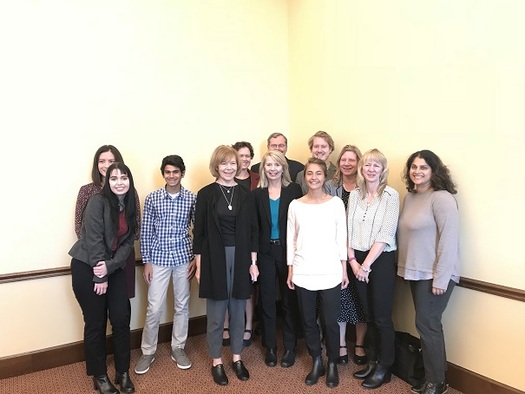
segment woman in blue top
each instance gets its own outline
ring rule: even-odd
[[[286,260],[286,235],[288,207],[291,201],[302,196],[301,186],[291,181],[285,156],[280,151],[269,151],[262,158],[260,168],[260,187],[251,192],[254,202],[254,219],[256,224],[259,246],[258,260],[259,276],[260,305],[262,322],[263,345],[266,349],[265,360],[266,365],[272,367],[277,364],[276,349],[277,345],[276,334],[276,299],[277,291],[276,284],[278,284],[282,303],[282,313],[283,319],[282,330],[284,346],[284,354],[281,360],[281,367],[291,367],[295,362],[296,335],[298,316],[298,307],[295,292],[289,289],[286,283],[288,272]]]

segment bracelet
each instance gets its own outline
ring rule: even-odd
[[[369,273],[372,271],[370,268],[367,268],[362,265],[361,266],[361,269],[364,271],[362,272]]]
[[[252,260],[251,263],[251,265],[257,265],[257,260]]]
[[[349,262],[353,261],[357,261],[355,257],[354,255],[354,257],[350,257],[348,260]]]

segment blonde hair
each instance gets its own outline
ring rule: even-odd
[[[377,149],[371,149],[364,154],[361,158],[358,164],[357,187],[358,187],[361,199],[365,198],[367,193],[366,186],[366,182],[362,174],[362,169],[364,165],[367,161],[374,161],[380,164],[383,168],[382,172],[379,179],[378,196],[381,197],[386,186],[387,186],[387,182],[389,171],[387,160],[385,156]]]
[[[347,152],[352,152],[356,155],[357,161],[358,162],[359,162],[362,156],[362,154],[358,147],[357,147],[353,145],[345,145],[342,149],[338,157],[337,162],[337,168],[335,173],[332,179],[335,185],[339,185],[342,181],[341,171],[340,166],[340,162],[343,155]]]
[[[331,151],[333,151],[335,146],[333,139],[327,132],[323,131],[319,131],[309,138],[308,142],[308,146],[311,152],[313,145],[313,141],[316,137],[321,138],[328,144]]]
[[[268,180],[266,176],[265,169],[265,165],[269,158],[282,166],[283,172],[281,182],[282,187],[287,187],[291,182],[291,178],[289,172],[289,166],[287,161],[284,155],[279,151],[268,151],[262,157],[259,169],[260,177],[260,181],[258,186],[262,188],[268,187]]]
[[[236,176],[240,173],[241,169],[240,160],[238,154],[236,150],[230,146],[224,145],[220,145],[214,150],[211,156],[209,165],[209,169],[213,177],[219,178],[219,174],[218,169],[219,164],[227,161],[233,158],[235,159],[237,166]]]

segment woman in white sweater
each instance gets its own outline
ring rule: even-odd
[[[412,393],[441,394],[447,392],[448,386],[445,382],[446,359],[444,338],[441,320],[442,315],[447,305],[455,284],[459,282],[459,231],[458,206],[455,198],[456,190],[448,169],[436,154],[428,149],[413,153],[408,159],[405,167],[404,178],[409,192],[405,198],[399,222],[398,238],[399,244],[398,275],[409,281],[416,312],[416,327],[420,335],[425,369],[425,382],[412,388]]]
[[[350,193],[348,204],[348,257],[358,295],[366,315],[368,324],[367,337],[369,361],[367,367],[354,373],[354,377],[364,380],[362,385],[367,388],[376,388],[391,380],[390,369],[394,362],[395,348],[395,334],[392,318],[393,299],[396,274],[395,267],[395,257],[396,243],[395,239],[399,210],[399,193],[387,185],[388,165],[385,156],[375,148],[364,154],[358,165],[358,173],[357,188]]]
[[[288,212],[287,233],[287,263],[289,269],[287,283],[290,289],[296,289],[300,312],[303,322],[305,338],[309,353],[313,360],[312,368],[305,380],[306,385],[316,384],[319,377],[326,373],[322,360],[319,327],[317,323],[317,298],[319,297],[323,321],[326,331],[325,335],[328,359],[326,382],[327,387],[336,387],[339,383],[337,367],[337,359],[339,355],[339,326],[337,320],[340,310],[340,296],[341,288],[346,288],[348,284],[346,268],[347,257],[346,240],[347,236],[345,210],[342,200],[325,193],[324,186],[327,176],[327,168],[325,162],[319,159],[312,158],[307,161],[304,172],[308,191],[306,195],[290,203]]]

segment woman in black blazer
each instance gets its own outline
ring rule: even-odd
[[[266,348],[265,364],[273,368],[277,363],[276,349],[277,345],[276,336],[276,277],[278,282],[282,305],[282,327],[284,347],[284,354],[281,360],[281,367],[291,367],[295,362],[296,332],[298,317],[298,310],[297,299],[294,291],[289,289],[286,283],[288,272],[285,247],[286,241],[288,207],[291,201],[302,196],[301,186],[291,182],[287,160],[280,151],[269,151],[262,157],[260,169],[260,188],[251,191],[254,203],[253,215],[257,231],[257,238],[259,243],[258,266],[260,274],[258,282],[260,295],[259,304],[261,309],[263,344]]]
[[[244,316],[246,300],[250,298],[253,283],[258,277],[255,230],[251,227],[252,207],[249,191],[237,184],[233,178],[240,172],[240,161],[236,149],[222,145],[215,149],[210,160],[209,168],[216,181],[204,187],[198,192],[195,213],[193,249],[197,266],[195,276],[199,284],[199,297],[206,298],[207,316],[207,333],[208,351],[212,359],[212,375],[215,382],[220,385],[227,385],[228,381],[222,361],[222,336],[225,312],[229,310],[230,320],[230,340],[233,359],[232,366],[239,380],[247,380],[250,376],[241,359],[241,352],[243,348]]]
[[[118,394],[119,390],[114,386],[107,375],[106,352],[106,329],[108,316],[112,327],[112,340],[116,373],[114,382],[119,385],[121,393],[134,393],[135,389],[128,371],[130,363],[130,304],[127,293],[125,269],[128,257],[132,251],[136,232],[138,231],[138,222],[136,210],[136,192],[131,171],[123,162],[113,162],[106,171],[107,176],[101,191],[90,198],[84,211],[83,216],[80,237],[70,250],[72,286],[76,298],[82,310],[84,321],[84,348],[87,374],[93,376],[94,388],[101,394]]]

